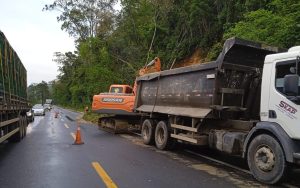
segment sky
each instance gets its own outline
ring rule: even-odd
[[[55,79],[58,74],[58,65],[52,61],[54,52],[66,52],[75,50],[74,39],[69,36],[66,32],[61,30],[61,23],[58,23],[56,19],[59,13],[55,11],[42,11],[45,4],[51,4],[54,0],[0,0],[0,30],[4,33],[10,44],[16,52],[21,60],[27,71],[27,84],[29,85],[33,83],[40,83],[42,80],[47,82]]]

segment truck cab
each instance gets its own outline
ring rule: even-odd
[[[300,88],[299,71],[300,65],[299,67],[300,46],[291,48],[288,52],[284,53],[275,54],[266,56],[263,72],[262,84],[261,103],[261,121],[273,122],[281,126],[291,139],[300,139],[300,128],[299,124],[300,112],[300,105],[299,94]]]
[[[290,48],[287,52],[269,55],[266,56],[263,68],[260,107],[260,121],[256,125],[249,133],[244,143],[244,146],[249,168],[255,178],[265,183],[271,184],[279,182],[285,175],[288,169],[286,163],[287,161],[291,164],[300,164],[300,128],[299,124],[300,112],[300,98],[299,94],[300,88],[299,72],[300,46]]]

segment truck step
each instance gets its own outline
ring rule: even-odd
[[[206,135],[200,135],[200,136],[198,135],[193,137],[193,139],[190,135],[182,134],[179,135],[175,134],[171,134],[171,137],[174,138],[188,142],[198,145],[200,145],[205,146],[203,145],[208,145],[208,136]]]
[[[190,127],[176,124],[171,124],[171,128],[179,129],[193,132],[197,132],[197,128]]]
[[[222,111],[224,110],[229,111],[233,111],[237,112],[241,111],[245,111],[248,109],[246,108],[245,108],[237,106],[230,106],[216,105],[212,105],[210,106],[213,110],[214,109],[218,111]]]

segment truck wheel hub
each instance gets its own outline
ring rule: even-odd
[[[269,171],[273,170],[273,169],[275,165],[275,156],[271,149],[269,147],[265,146],[264,146],[260,148],[259,148],[256,153],[255,156],[255,162],[258,168],[263,171],[265,172],[269,172]]]
[[[143,134],[143,138],[148,138],[148,136],[150,131],[149,131],[148,127],[145,127],[143,131],[143,132],[142,136]]]
[[[164,131],[161,127],[158,131],[158,141],[161,145],[164,141]]]

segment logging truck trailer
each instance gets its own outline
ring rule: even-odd
[[[27,73],[25,68],[21,62],[17,54],[10,45],[4,34],[0,30],[0,143],[6,140],[16,141],[17,142],[21,140],[26,135],[27,125],[26,112],[30,110],[29,104],[27,100]]]
[[[137,91],[134,110],[142,115],[142,136],[145,144],[155,144],[158,149],[167,149],[172,147],[176,141],[205,146],[232,155],[242,157],[247,161],[250,171],[257,180],[269,184],[277,183],[282,180],[287,171],[288,166],[297,167],[300,163],[300,98],[299,65],[300,47],[294,47],[286,51],[273,47],[236,38],[226,40],[222,51],[216,61],[149,74],[137,78]]]

